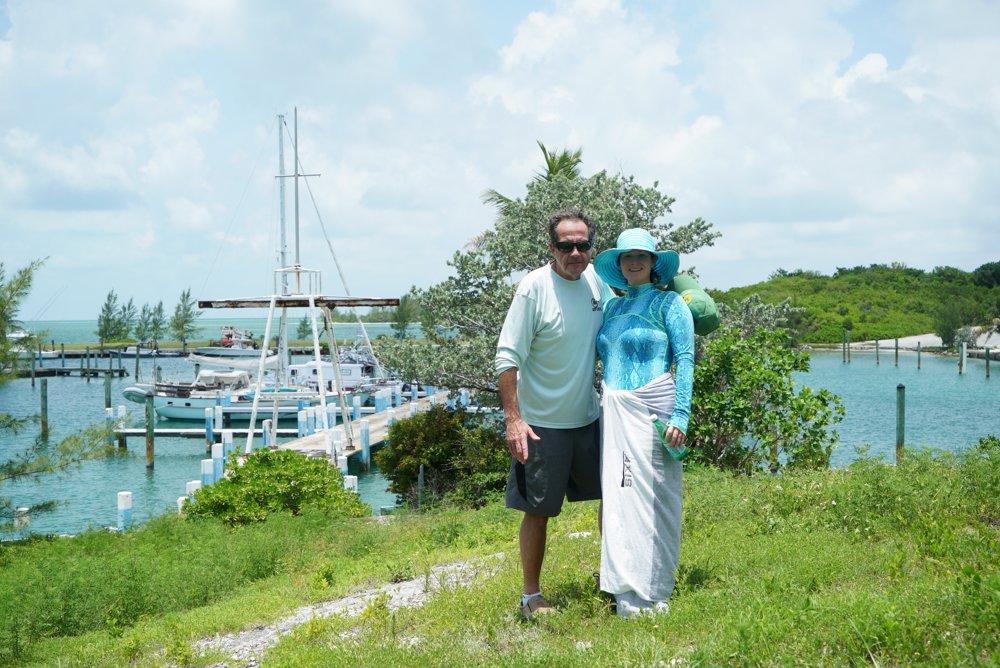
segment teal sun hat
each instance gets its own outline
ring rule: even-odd
[[[659,284],[666,284],[673,278],[679,267],[679,256],[677,252],[671,250],[663,251],[655,251],[655,241],[646,229],[638,228],[625,229],[618,237],[616,248],[606,250],[598,255],[594,261],[595,271],[606,283],[612,287],[624,290],[628,287],[628,283],[619,266],[619,258],[621,254],[634,250],[643,250],[656,256],[656,262],[652,269],[657,275]]]

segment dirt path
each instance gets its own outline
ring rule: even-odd
[[[478,576],[489,575],[496,571],[496,565],[470,562],[458,562],[433,567],[428,575],[396,583],[388,583],[379,587],[367,589],[339,599],[299,608],[294,613],[267,626],[254,628],[235,633],[200,640],[194,644],[194,650],[202,656],[208,651],[219,651],[229,656],[240,667],[257,667],[266,651],[296,627],[313,619],[336,615],[350,617],[358,615],[375,599],[381,596],[387,596],[389,609],[420,607],[432,594],[443,589],[467,585]],[[212,664],[217,668],[229,667],[229,662]],[[505,555],[497,554],[490,559],[498,560]]]

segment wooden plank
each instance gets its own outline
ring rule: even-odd
[[[368,419],[370,432],[370,443],[372,447],[386,440],[388,433],[388,419],[391,413],[398,419],[405,419],[409,414],[411,401],[399,407],[390,408],[386,411],[373,414],[364,419]],[[310,457],[328,457],[325,431],[317,433],[278,445],[278,449],[294,450]],[[349,457],[361,452],[360,427],[360,420],[350,420],[355,438],[354,447],[345,447],[345,454]],[[425,397],[416,400],[417,411],[425,411],[430,408],[432,397]],[[441,391],[432,396],[437,403],[446,403],[448,395],[448,391]]]
[[[311,297],[317,307],[335,308],[339,306],[345,307],[366,306],[399,306],[399,298],[342,297],[319,295],[286,295],[275,298],[275,307],[310,307],[309,301]],[[235,298],[198,300],[198,308],[269,308],[272,297],[249,297],[247,298]]]

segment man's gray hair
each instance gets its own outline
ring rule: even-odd
[[[579,209],[567,209],[555,213],[549,218],[548,229],[550,240],[553,244],[558,240],[556,229],[559,223],[568,220],[579,220],[585,223],[588,228],[588,237],[592,242],[595,237],[597,229],[596,223]]]

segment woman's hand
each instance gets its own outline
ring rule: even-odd
[[[686,437],[685,433],[680,430],[675,426],[669,426],[666,432],[665,437],[666,443],[669,447],[678,448],[684,444]]]

